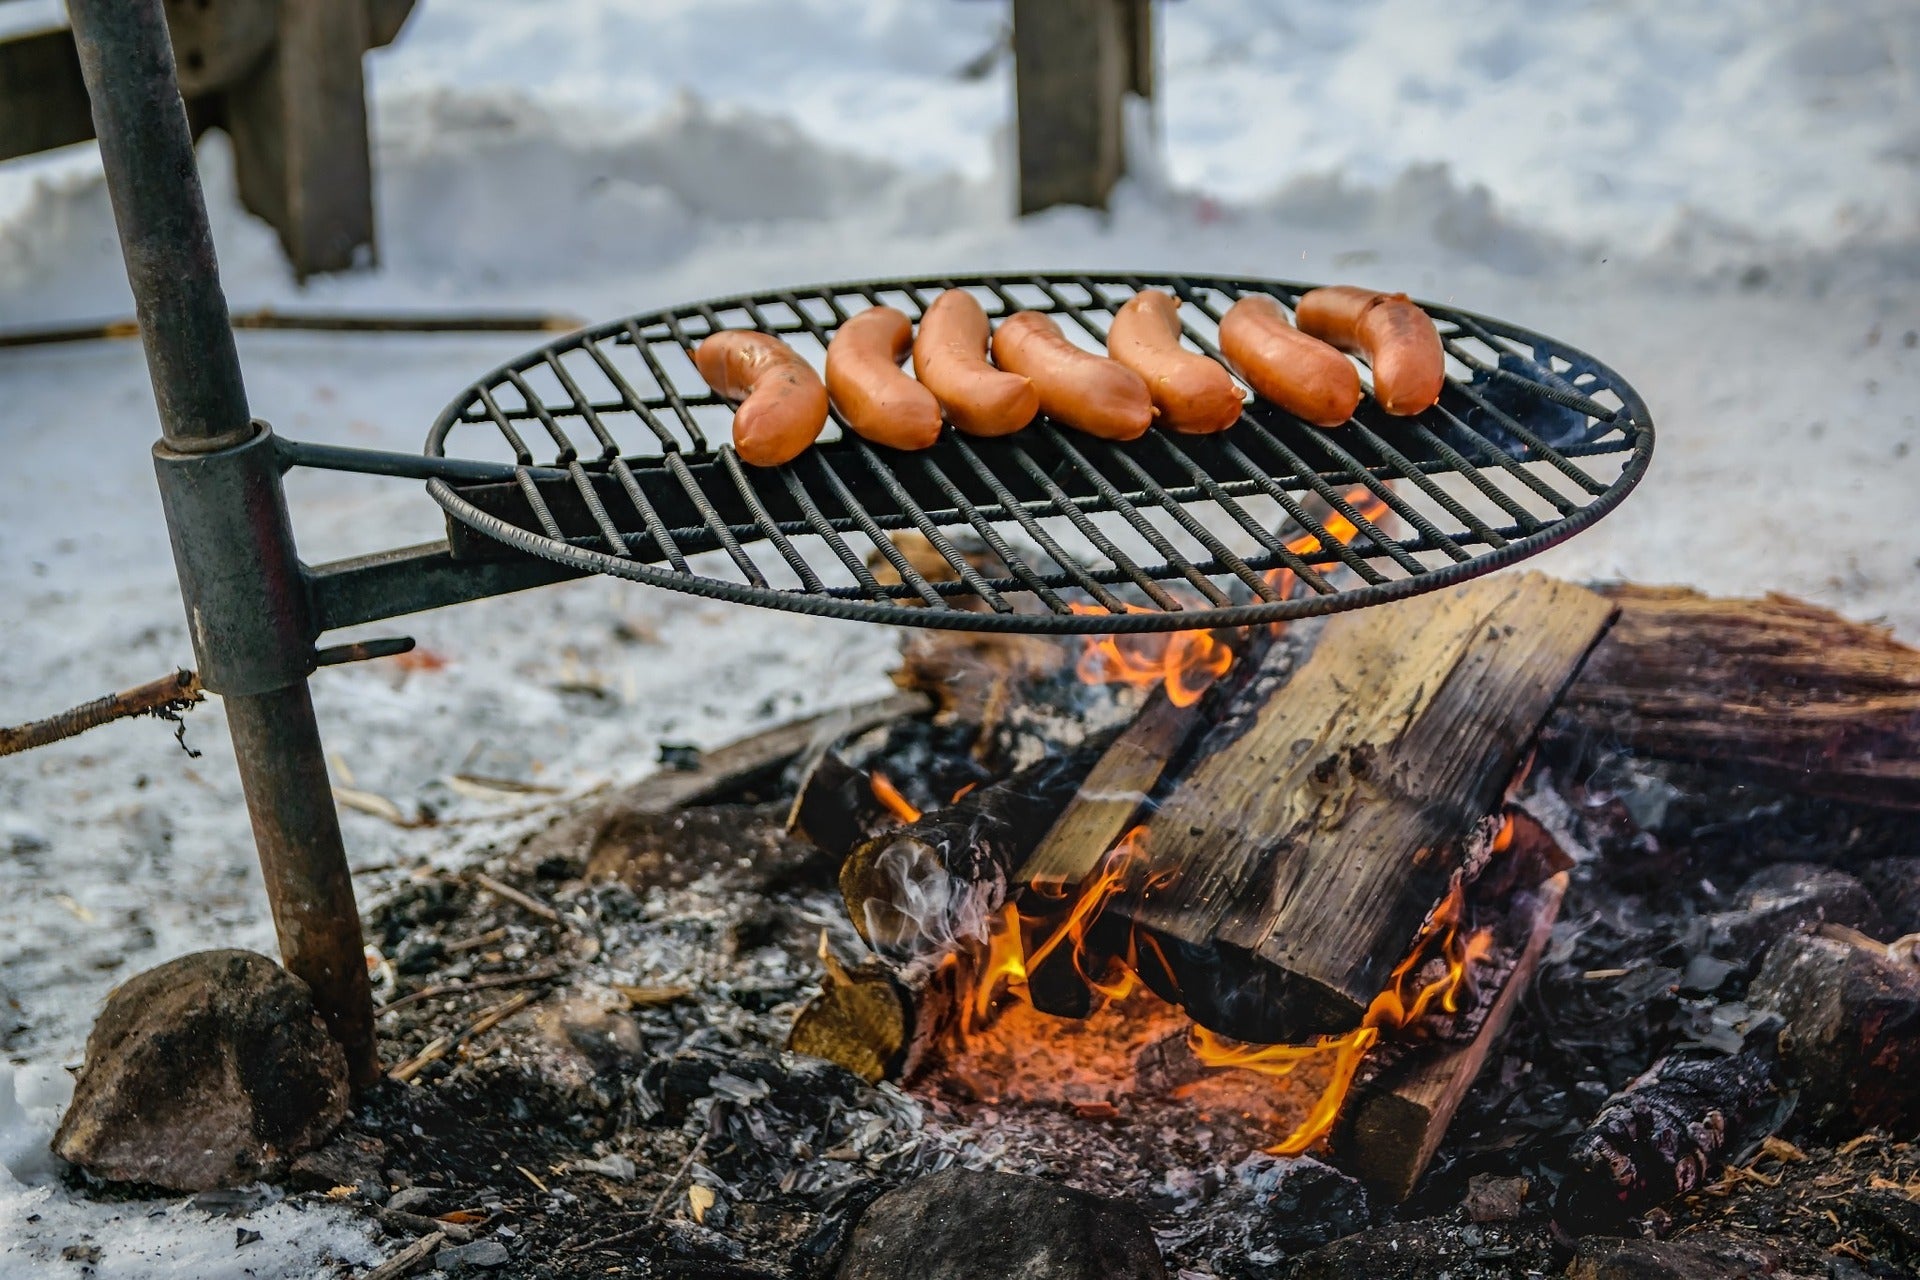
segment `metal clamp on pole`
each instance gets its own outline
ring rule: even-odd
[[[70,0],[69,9],[164,436],[153,453],[202,683],[224,699],[284,964],[311,987],[316,1008],[344,1049],[356,1084],[378,1077],[371,998],[358,914],[306,678],[316,660],[305,578],[298,562],[271,431],[250,418],[161,0]]]

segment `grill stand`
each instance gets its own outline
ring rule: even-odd
[[[345,1050],[354,1082],[368,1085],[380,1074],[359,920],[309,691],[315,636],[281,485],[281,464],[270,430],[251,421],[160,0],[70,0],[70,15],[93,108],[107,183],[135,301],[164,439],[153,450],[186,612],[203,683],[225,703],[284,964],[311,987],[316,1008]]]

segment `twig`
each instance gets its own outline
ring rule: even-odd
[[[389,1077],[398,1083],[409,1083],[428,1066],[477,1036],[485,1033],[542,996],[546,992],[523,992],[505,1001],[482,1014],[460,1031],[434,1039],[416,1055],[389,1072]]]
[[[397,998],[379,1007],[375,1016],[382,1016],[413,1004],[444,996],[461,994],[467,992],[539,983],[561,978],[570,971],[564,969],[554,969],[527,974],[490,976],[459,983],[436,984]]]
[[[117,720],[149,714],[176,722],[179,726],[176,736],[191,757],[200,754],[185,745],[180,714],[205,699],[197,672],[182,669],[169,676],[102,697],[47,718],[14,727],[0,727],[0,758],[60,741]]]
[[[703,1151],[708,1135],[708,1131],[703,1131],[668,1183],[661,1191],[652,1204],[648,1212],[649,1219],[657,1219],[682,1178],[685,1177],[692,1165]]]
[[[470,873],[474,881],[489,892],[518,906],[534,915],[564,927],[568,923],[553,907],[482,872],[475,871]]]
[[[318,332],[564,332],[582,328],[585,322],[576,316],[553,313],[327,313],[281,312],[268,308],[233,312],[229,321],[236,330],[288,330]],[[130,318],[0,333],[0,348],[138,337],[138,323]]]
[[[420,1238],[383,1262],[363,1273],[359,1280],[396,1280],[409,1274],[429,1257],[447,1237],[443,1231],[437,1231]]]

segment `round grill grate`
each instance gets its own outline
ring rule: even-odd
[[[749,327],[780,335],[819,368],[836,326],[865,306],[887,303],[915,318],[942,288],[966,287],[995,318],[1026,308],[1055,314],[1072,338],[1098,351],[1114,311],[1140,288],[1176,294],[1192,347],[1216,358],[1217,320],[1242,292],[1266,292],[1290,308],[1311,284],[1195,276],[1056,274],[881,280],[762,292],[636,315],[570,334],[508,363],[467,388],[434,423],[428,454],[510,464],[512,481],[428,484],[448,516],[456,556],[523,554],[705,597],[841,618],[973,630],[1102,633],[1240,626],[1322,614],[1400,599],[1495,570],[1565,540],[1614,508],[1643,476],[1653,450],[1653,423],[1639,395],[1602,363],[1553,339],[1473,314],[1423,303],[1442,333],[1450,377],[1439,404],[1416,418],[1387,417],[1368,396],[1350,424],[1324,432],[1256,399],[1227,433],[1192,438],[1156,429],[1125,445],[1093,439],[1041,419],[1015,436],[983,441],[948,431],[934,448],[909,454],[866,443],[831,420],[821,442],[789,466],[763,470],[742,464],[729,444],[731,409],[695,373],[689,352],[709,332]]]

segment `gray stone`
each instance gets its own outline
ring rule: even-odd
[[[439,1189],[425,1186],[411,1186],[395,1192],[387,1201],[386,1207],[394,1211],[432,1216],[440,1211],[445,1196]]]
[[[1506,1177],[1489,1174],[1476,1174],[1470,1178],[1462,1207],[1471,1221],[1482,1224],[1514,1221],[1521,1216],[1531,1188],[1530,1180],[1523,1176]]]
[[[1578,1254],[1567,1273],[1571,1280],[1802,1280],[1825,1280],[1829,1273],[1823,1260],[1804,1256],[1805,1251],[1773,1241],[1713,1231],[1678,1240],[1617,1239],[1591,1236],[1580,1241]]]
[[[53,1140],[54,1153],[100,1178],[190,1192],[282,1177],[292,1159],[321,1145],[345,1119],[349,1095],[344,1054],[312,1011],[309,988],[264,956],[237,949],[186,955],[134,977],[111,994],[92,1031],[72,1101]]]
[[[1010,1174],[948,1170],[889,1191],[873,1202],[855,1228],[837,1280],[1006,1280],[1166,1280],[1166,1272],[1151,1234],[1142,1218],[1130,1207],[1057,1183]]]
[[[506,1265],[510,1260],[509,1250],[499,1240],[485,1239],[468,1244],[441,1248],[435,1255],[435,1265],[440,1271],[455,1272],[472,1269],[491,1269]]]

